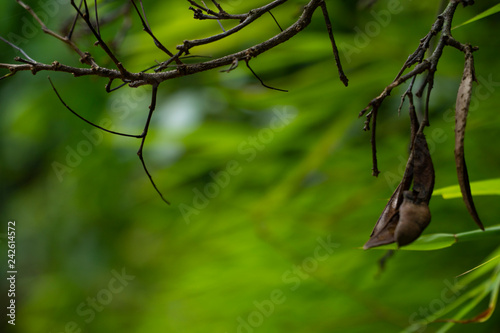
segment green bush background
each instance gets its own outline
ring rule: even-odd
[[[381,108],[378,128],[379,178],[371,177],[370,133],[362,132],[363,121],[356,114],[391,81],[433,23],[438,7],[434,1],[379,1],[369,9],[358,9],[353,1],[327,1],[338,45],[358,47],[359,53],[340,53],[350,83],[347,89],[339,81],[322,15],[317,11],[310,26],[294,38],[251,61],[252,68],[271,86],[289,90],[288,94],[263,88],[243,64],[229,74],[216,70],[163,83],[144,154],[157,185],[172,204],[167,207],[154,191],[136,155],[140,141],[99,132],[69,113],[56,98],[46,77],[48,73],[19,73],[0,82],[1,220],[5,234],[7,221],[16,220],[17,306],[16,332],[171,332],[399,332],[421,317],[421,309],[434,312],[454,294],[447,291],[456,276],[481,263],[498,245],[498,238],[460,244],[440,251],[395,253],[381,275],[376,264],[385,252],[360,250],[399,179],[408,152],[409,120],[405,109],[398,118],[397,109],[404,86],[394,92]],[[481,47],[475,54],[477,76],[483,79],[476,88],[466,132],[466,155],[471,181],[499,178],[500,64],[498,58],[500,21],[497,14],[454,30],[456,39]],[[116,131],[141,134],[149,105],[149,88],[124,88],[106,95],[104,79],[49,73],[65,101],[92,122],[108,121]],[[463,68],[463,54],[447,47],[440,62],[431,101],[431,127],[426,130],[436,171],[436,188],[457,184],[454,161],[453,107]],[[32,18],[14,1],[1,1],[0,36],[22,36],[20,45],[35,61],[80,66],[77,55],[52,37],[29,29]],[[163,44],[172,49],[184,39],[200,38],[221,32],[216,21],[194,21],[186,1],[166,2],[143,1],[151,27]],[[142,30],[136,14],[132,14],[132,25],[116,54],[129,70],[138,71],[166,59]],[[280,32],[271,17],[267,15],[229,39],[193,50],[193,54],[215,57],[254,45]],[[431,202],[432,222],[425,233],[455,233],[476,229],[461,199],[446,200],[436,195]],[[196,191],[214,185],[212,174],[226,170],[229,161],[238,163],[239,169],[207,204],[186,219],[180,207],[192,206]],[[92,315],[81,315],[77,308],[91,309],[87,298],[104,297],[114,271],[123,271],[135,277]],[[37,11],[50,13],[47,25],[56,31],[72,14],[70,5],[41,6],[49,2],[26,1]],[[476,196],[476,206],[486,226],[498,225],[499,196]],[[273,12],[283,28],[293,23],[305,1],[290,1]],[[500,324],[498,312],[486,323],[454,326],[452,332],[493,332]],[[487,0],[470,7],[458,8],[454,23],[461,23],[495,4]],[[228,12],[240,13],[261,5],[266,1],[219,1]],[[84,35],[80,47],[91,52],[102,66],[114,66]],[[278,131],[268,131],[276,111],[297,115]],[[336,244],[329,257],[314,257],[319,238]],[[90,153],[78,160],[68,160],[68,151],[85,149],[90,141],[85,133],[94,135]],[[370,24],[381,29],[362,45],[354,41]],[[12,62],[17,53],[3,42],[0,46],[0,62]],[[112,39],[122,21],[101,28],[106,41]],[[118,0],[102,3],[103,15],[120,5]],[[53,162],[66,165],[70,170],[57,177]],[[467,317],[475,316],[487,308],[487,300],[479,304]],[[381,22],[391,3],[401,10]],[[244,153],[255,136],[260,149]],[[3,278],[1,297],[7,305],[6,282]],[[443,324],[429,324],[425,332],[434,332]],[[269,299],[280,300],[270,308]]]

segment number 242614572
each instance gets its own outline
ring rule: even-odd
[[[10,270],[15,269],[15,249],[16,245],[15,238],[15,221],[9,221],[8,224],[8,256],[9,260],[8,261],[8,266]]]

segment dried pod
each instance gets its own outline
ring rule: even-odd
[[[412,127],[412,133],[411,137],[412,141],[411,151],[402,181],[394,192],[376,224],[368,242],[364,245],[364,249],[397,242],[400,247],[409,244],[418,238],[430,222],[430,212],[428,206],[433,190],[435,177],[433,165],[431,157],[425,137],[422,132],[423,128],[419,129],[419,125],[414,110],[412,100],[410,103],[410,115]],[[413,182],[413,191],[409,191],[412,180]]]
[[[414,171],[413,190],[415,197],[414,201],[429,203],[433,192],[435,180],[435,173],[431,156],[428,147],[426,139],[423,133],[419,132],[415,137],[414,146],[414,157],[413,161]]]
[[[422,201],[419,202],[411,191],[405,191],[403,195],[404,197],[403,202],[399,209],[399,221],[395,229],[394,235],[399,247],[410,244],[417,239],[429,224],[431,219],[431,216],[429,208],[426,202]]]
[[[484,227],[479,217],[474,204],[469,181],[464,152],[464,140],[466,123],[472,94],[472,85],[475,80],[474,61],[472,53],[472,49],[469,44],[465,57],[465,62],[463,76],[459,88],[456,101],[455,128],[455,157],[458,179],[464,202],[470,214],[478,226],[484,231]]]
[[[409,163],[407,163],[406,169],[402,180],[392,195],[377,222],[370,236],[370,238],[363,247],[365,250],[371,248],[395,242],[394,234],[396,226],[399,220],[399,208],[403,201],[403,192],[410,188],[413,175],[413,167],[410,159]]]

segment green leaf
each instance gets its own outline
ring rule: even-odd
[[[449,247],[456,243],[456,237],[452,234],[441,233],[437,234],[426,235],[422,236],[414,242],[406,246],[400,248],[401,250],[418,251],[429,251],[441,249]],[[391,244],[389,244],[376,247],[373,249],[385,250],[390,249],[394,250],[398,249],[396,242]]]
[[[495,306],[498,300],[498,296],[500,285],[500,263],[492,264],[500,258],[500,246],[484,260],[487,260],[482,264],[456,277],[460,277],[460,281],[456,280],[454,287],[458,298],[446,304],[446,306],[437,311],[430,314],[426,317],[419,321],[414,323],[405,329],[402,333],[411,333],[423,331],[430,323],[437,322],[447,322],[436,332],[441,333],[449,332],[450,329],[458,323],[477,322],[483,322],[489,319],[495,309]],[[468,319],[464,319],[479,303],[489,295],[490,299],[488,308],[472,318]],[[450,318],[446,318],[447,315],[458,309],[458,311]],[[485,277],[492,272],[494,273],[489,277]]]
[[[492,179],[480,181],[472,182],[470,183],[471,189],[473,195],[500,195],[500,178],[495,178],[497,179]],[[460,189],[458,185],[454,185],[452,186],[444,187],[433,191],[433,195],[442,195],[443,198],[446,199],[458,198],[462,196]]]
[[[472,18],[465,22],[459,25],[452,28],[452,30],[465,25],[476,21],[486,17],[494,14],[500,11],[500,4],[498,4],[488,9]]]
[[[458,242],[472,241],[476,241],[491,237],[500,237],[500,225],[487,228],[484,231],[480,230],[476,230],[455,234],[444,233],[425,235],[422,236],[414,242],[406,246],[400,248],[400,250],[417,251],[429,251],[443,249],[451,246]],[[393,250],[397,249],[397,243],[393,243],[373,248],[381,250],[393,249]]]

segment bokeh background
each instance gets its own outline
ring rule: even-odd
[[[499,246],[498,238],[460,244],[438,251],[400,251],[388,260],[382,274],[377,262],[386,252],[379,250],[360,250],[399,180],[408,154],[409,121],[405,107],[399,117],[397,110],[404,87],[397,89],[380,110],[378,133],[379,178],[371,177],[370,133],[362,131],[364,119],[357,119],[357,113],[389,84],[435,20],[439,4],[434,1],[381,1],[364,8],[354,1],[327,1],[344,68],[350,81],[348,89],[339,82],[321,11],[317,11],[310,26],[296,37],[251,61],[252,67],[269,86],[290,90],[286,93],[264,88],[243,64],[229,74],[215,70],[162,83],[144,155],[157,185],[172,205],[167,206],[154,191],[137,157],[138,140],[99,132],[70,113],[61,105],[46,79],[49,74],[67,104],[89,119],[118,131],[141,134],[147,114],[151,89],[124,87],[109,95],[103,90],[107,80],[56,73],[21,73],[0,81],[0,147],[2,267],[6,267],[6,226],[8,220],[16,220],[17,312],[15,329],[2,317],[2,328],[18,332],[273,332],[401,332],[417,320],[453,302],[461,292],[451,292],[456,276],[478,265]],[[482,78],[476,88],[466,132],[466,155],[471,181],[499,178],[500,79],[499,40],[500,19],[496,14],[452,31],[457,39],[481,47],[475,54],[477,76]],[[463,54],[447,47],[440,62],[431,101],[431,127],[426,130],[436,170],[436,188],[457,184],[454,160],[453,108],[463,69]],[[30,15],[13,0],[0,2],[0,36],[16,42],[34,60],[79,66],[77,55],[65,45],[40,31]],[[221,32],[217,21],[194,21],[187,1],[164,2],[143,0],[149,22],[157,37],[171,50],[185,39],[201,38]],[[101,28],[106,41],[115,40],[116,54],[130,71],[139,71],[166,59],[144,32],[135,13],[124,14]],[[272,18],[267,14],[243,31],[222,41],[192,50],[195,55],[216,57],[257,44],[280,32]],[[476,229],[461,199],[445,200],[437,195],[431,200],[432,222],[425,233],[455,233]],[[68,25],[74,13],[66,0],[27,1],[56,32]],[[475,204],[486,226],[498,225],[499,196],[477,196]],[[306,1],[289,1],[272,13],[284,28],[294,22]],[[101,65],[114,67],[81,26],[74,32],[81,49],[90,51]],[[453,326],[451,332],[495,332],[500,325],[498,310],[486,323]],[[458,8],[454,23],[461,23],[497,3],[483,0],[472,7]],[[242,13],[267,1],[219,1],[228,12]],[[101,18],[120,9],[125,1],[101,1]],[[7,63],[20,53],[0,42],[0,62]],[[465,317],[474,317],[489,306],[486,298]],[[6,279],[0,280],[3,314],[7,303]],[[434,322],[420,331],[435,332],[444,324]]]

